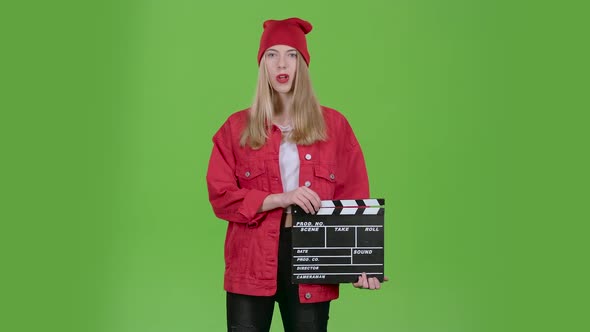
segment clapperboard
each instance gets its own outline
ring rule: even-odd
[[[360,200],[327,200],[321,201],[321,207],[316,214],[307,214],[298,206],[293,207],[293,217],[292,240],[293,247],[292,262],[292,282],[299,284],[328,284],[356,282],[363,271],[369,277],[376,277],[383,282],[384,264],[384,199],[362,199]]]

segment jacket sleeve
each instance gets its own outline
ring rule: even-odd
[[[359,143],[350,125],[346,119],[343,119],[341,141],[339,144],[341,150],[340,157],[338,164],[338,173],[339,173],[334,195],[334,199],[363,199],[370,198],[369,183],[364,157]]]
[[[214,212],[217,217],[231,222],[244,223],[251,227],[255,227],[267,216],[267,212],[257,213],[264,200],[271,193],[253,189],[247,189],[239,188],[236,176],[236,162],[233,148],[231,130],[229,122],[226,122],[213,137],[213,148],[209,162],[206,179],[208,188],[209,199]]]

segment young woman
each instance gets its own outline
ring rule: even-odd
[[[224,288],[227,292],[227,331],[269,331],[275,302],[278,302],[285,331],[326,331],[331,300],[338,298],[338,285],[298,285],[290,283],[291,241],[291,205],[296,204],[309,213],[314,213],[320,208],[320,200],[369,198],[369,185],[363,154],[351,127],[343,115],[318,103],[310,82],[308,67],[310,59],[305,36],[313,28],[309,22],[296,18],[283,20],[269,20],[265,22],[258,55],[259,71],[257,88],[253,105],[230,116],[213,137],[214,147],[210,158],[207,176],[209,198],[216,216],[229,222],[225,242],[225,271]],[[380,282],[363,274],[353,286],[359,288],[380,289]]]

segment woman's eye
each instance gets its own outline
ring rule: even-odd
[[[297,56],[297,54],[295,53],[290,53],[289,56],[293,58],[296,58]]]
[[[273,53],[269,53],[268,52],[267,57],[273,57],[276,55]]]

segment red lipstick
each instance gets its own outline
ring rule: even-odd
[[[277,83],[278,82],[282,84],[287,83],[289,79],[289,75],[287,74],[280,74],[276,76]]]

